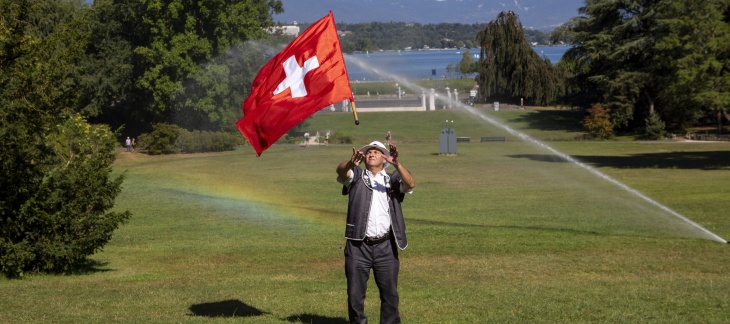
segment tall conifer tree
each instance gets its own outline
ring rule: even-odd
[[[480,96],[484,99],[516,102],[523,98],[528,102],[537,105],[546,105],[554,103],[563,93],[562,81],[556,77],[556,70],[548,59],[543,59],[534,51],[526,40],[522,26],[514,12],[510,11],[500,13],[496,19],[487,24],[486,28],[476,36],[481,49],[477,80]]]

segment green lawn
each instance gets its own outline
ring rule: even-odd
[[[126,180],[116,208],[133,212],[131,220],[119,229],[104,250],[93,257],[94,266],[76,275],[30,275],[21,280],[0,279],[0,323],[59,322],[72,323],[127,322],[346,323],[347,311],[342,249],[347,201],[335,181],[335,166],[350,155],[352,146],[361,146],[392,131],[404,165],[413,173],[418,186],[404,203],[410,247],[401,253],[401,315],[405,323],[537,323],[596,322],[727,323],[730,312],[730,248],[662,209],[593,174],[468,113],[456,110],[414,113],[362,113],[357,127],[348,113],[318,113],[310,122],[310,132],[329,130],[354,137],[356,143],[324,146],[275,145],[257,158],[250,146],[226,153],[151,157],[142,154],[120,153],[114,172],[126,172]],[[485,115],[505,122],[625,184],[726,239],[730,238],[728,183],[730,179],[730,143],[639,142],[624,140],[602,141],[573,141],[579,131],[571,122],[582,117],[570,111],[536,112],[484,112]],[[468,136],[477,142],[458,145],[458,156],[439,156],[438,138],[442,120],[454,120],[458,136]],[[372,322],[378,322],[377,288],[371,283],[366,309]],[[507,143],[478,143],[480,136],[507,136]]]

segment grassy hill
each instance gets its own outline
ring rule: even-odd
[[[310,121],[310,132],[329,130],[350,135],[356,143],[312,146],[277,144],[258,157],[249,146],[227,153],[162,156],[121,153],[113,169],[127,176],[116,208],[133,212],[132,220],[117,231],[113,239],[83,272],[71,275],[31,275],[22,280],[0,279],[0,323],[67,322],[145,322],[346,323],[346,298],[342,251],[346,202],[335,179],[335,166],[350,155],[352,146],[361,146],[392,131],[404,165],[413,173],[418,186],[404,203],[410,247],[400,254],[402,269],[399,283],[402,320],[411,323],[574,322],[726,322],[730,307],[730,277],[725,269],[730,261],[729,248],[667,211],[580,167],[558,158],[540,145],[526,142],[473,114],[458,110],[415,113],[360,113],[361,126],[355,126],[349,113],[319,113]],[[536,138],[643,194],[725,238],[730,238],[727,191],[730,145],[724,143],[602,141],[576,141],[573,112],[478,111]],[[460,143],[457,156],[438,156],[438,138],[442,120],[454,120],[458,136],[508,136],[506,143]],[[377,289],[372,282],[365,308],[370,319],[378,319]]]

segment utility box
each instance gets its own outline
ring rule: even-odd
[[[454,126],[454,122],[446,120],[446,121],[442,123],[441,132],[439,142],[440,150],[439,148],[440,155],[457,155],[457,138]]]

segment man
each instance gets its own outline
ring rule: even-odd
[[[406,231],[401,205],[406,193],[412,193],[415,183],[410,173],[399,161],[397,148],[392,144],[389,151],[381,142],[375,141],[358,150],[353,147],[351,157],[338,165],[336,169],[338,179],[343,185],[343,195],[349,195],[347,222],[346,221],[345,270],[347,281],[348,303],[348,312],[350,323],[368,323],[364,310],[364,302],[371,268],[379,290],[381,303],[380,312],[380,323],[401,323],[398,307],[399,299],[397,284],[399,268],[398,249],[404,250],[407,246]],[[394,173],[388,174],[385,170],[390,164],[395,167]],[[365,171],[359,167],[361,162],[365,162]]]

